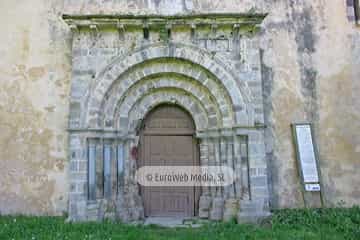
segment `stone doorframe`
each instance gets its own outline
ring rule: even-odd
[[[267,181],[267,167],[265,157],[263,109],[259,96],[253,96],[254,92],[261,94],[261,83],[259,49],[251,51],[249,58],[254,70],[252,78],[255,83],[250,87],[245,79],[246,75],[236,73],[234,68],[212,52],[199,46],[193,42],[178,42],[168,39],[160,42],[144,44],[139,48],[116,57],[101,71],[84,81],[84,71],[76,69],[97,56],[83,56],[83,46],[74,44],[73,51],[73,69],[69,125],[70,139],[70,172],[69,215],[71,220],[97,220],[107,218],[118,218],[126,222],[140,220],[144,217],[143,207],[138,185],[134,178],[136,169],[136,149],[139,138],[139,130],[143,117],[155,107],[165,103],[176,104],[190,113],[196,125],[196,135],[200,144],[200,165],[227,165],[234,169],[237,179],[233,186],[221,188],[203,188],[199,205],[199,217],[217,220],[237,217],[240,222],[252,221],[269,214],[269,195]],[[99,17],[63,16],[74,31],[75,37],[81,39],[81,31],[89,31],[89,37],[96,41],[107,41],[97,36],[102,27],[116,26],[116,31],[123,31],[124,24],[143,24],[144,17]],[[159,23],[160,18],[165,26],[172,26],[182,20],[179,24],[188,25],[191,29],[194,24],[208,24],[212,26],[219,24],[231,25],[237,29],[242,23],[253,28],[261,22],[264,16],[235,15],[214,15],[210,22],[208,17],[192,16],[173,18],[165,17],[146,17],[147,21],[146,26]]]

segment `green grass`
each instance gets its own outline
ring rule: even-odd
[[[12,217],[5,216],[0,218],[0,240],[15,239],[71,239],[80,240],[85,239],[140,240],[145,239],[150,240],[154,239],[158,240],[182,239],[186,240],[197,239],[222,239],[226,240],[237,239],[239,240],[244,239],[250,240],[255,239],[289,239],[293,240],[300,239],[304,240],[313,239],[335,240],[349,239],[360,240],[360,207],[356,207],[349,209],[340,208],[334,209],[298,210],[285,210],[275,211],[271,219],[266,220],[261,226],[243,225],[238,225],[234,223],[211,223],[201,228],[187,229],[170,229],[153,226],[135,226],[109,222],[101,223],[64,223],[65,218],[59,217],[26,217],[22,216]]]

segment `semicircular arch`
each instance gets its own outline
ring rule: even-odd
[[[118,112],[117,108],[122,104],[131,99],[138,98],[142,96],[140,95],[145,95],[152,90],[168,88],[179,89],[196,98],[201,102],[204,106],[209,115],[209,118],[213,118],[216,116],[221,124],[225,126],[230,126],[232,122],[228,115],[228,108],[222,105],[220,106],[215,97],[207,89],[200,85],[197,85],[195,81],[191,79],[183,78],[179,79],[173,76],[164,75],[164,76],[159,75],[153,78],[148,78],[144,79],[136,84],[131,86],[127,91],[127,94],[120,97],[115,100],[109,99],[109,103],[104,106],[104,111],[108,114],[104,114],[103,119],[104,122],[112,122],[113,119],[115,119],[115,113]]]
[[[204,72],[208,71],[219,80],[226,90],[230,97],[233,105],[232,107],[236,116],[241,116],[241,119],[237,119],[237,124],[241,123],[245,125],[253,124],[249,120],[248,115],[252,108],[250,101],[249,91],[245,90],[247,84],[238,82],[231,72],[228,72],[228,69],[213,58],[205,51],[189,46],[182,44],[177,44],[173,43],[168,45],[160,44],[151,45],[143,49],[135,51],[125,57],[115,59],[98,77],[94,86],[89,94],[86,119],[87,118],[86,122],[95,116],[100,111],[101,103],[112,84],[128,70],[140,63],[151,59],[166,58],[174,58],[188,61],[202,68]]]
[[[200,80],[196,77],[202,73],[193,68],[188,73],[183,69],[188,66],[183,66],[175,70],[176,66],[156,62],[156,65],[152,64],[146,68],[146,65],[144,68],[140,67],[118,79],[106,96],[100,107],[108,117],[110,113],[114,112],[114,108],[118,102],[120,102],[127,96],[132,96],[129,93],[132,87],[149,83],[148,78],[173,78],[175,77],[179,80],[178,85],[190,90],[197,86],[202,89],[202,93],[206,93],[199,95],[200,98],[207,97],[211,98],[215,102],[217,102],[219,108],[222,113],[223,123],[227,126],[236,123],[236,117],[232,108],[233,105],[230,98],[226,93],[226,90],[221,88],[221,86],[212,79],[207,77],[205,80]],[[158,66],[161,65],[163,69]],[[190,86],[185,84],[192,84]]]
[[[154,106],[163,103],[168,103],[177,104],[185,108],[191,115],[195,122],[196,128],[202,130],[210,128],[214,128],[219,125],[219,121],[218,116],[210,116],[202,102],[190,93],[176,88],[159,88],[149,92],[127,103],[122,104],[117,111],[114,121],[117,123],[117,129],[121,131],[129,130],[130,132],[135,130],[137,123],[143,119],[147,111]]]

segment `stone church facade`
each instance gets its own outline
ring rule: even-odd
[[[147,198],[135,178],[136,171],[151,155],[145,146],[161,149],[161,145],[172,144],[170,154],[187,154],[193,158],[194,165],[207,166],[229,166],[236,175],[234,185],[222,187],[203,187],[194,191],[194,195],[181,202],[175,194],[167,196],[174,204],[167,209],[178,207],[192,216],[213,220],[226,220],[235,217],[241,222],[255,221],[269,215],[271,209],[292,207],[347,206],[358,205],[360,197],[359,181],[360,133],[359,77],[360,39],[357,23],[358,1],[275,1],[180,1],[174,0],[144,1],[47,1],[37,0],[38,7],[9,2],[0,4],[12,9],[0,18],[8,34],[0,42],[1,51],[5,57],[0,62],[2,83],[0,113],[1,144],[0,163],[0,213],[48,214],[57,215],[67,212],[70,220],[77,221],[112,219],[116,218],[126,222],[137,221],[151,215],[150,208],[165,199]],[[299,173],[291,125],[297,123],[311,123],[317,148],[321,192],[305,192]],[[25,16],[33,16],[32,22],[27,22]],[[175,151],[182,144],[186,150]]]

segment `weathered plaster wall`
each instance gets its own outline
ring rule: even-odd
[[[359,74],[360,48],[360,28],[348,23],[345,15],[344,6],[340,1],[335,1],[340,3],[338,5],[332,4],[325,9],[318,8],[319,16],[320,21],[317,28],[318,42],[314,56],[314,65],[318,73],[318,86],[319,126],[318,135],[319,139],[323,177],[326,189],[326,200],[330,203],[335,204],[343,200],[348,205],[355,204],[359,204],[360,194],[360,123],[360,100],[359,96],[360,90]]]
[[[291,138],[289,124],[293,122],[309,121],[315,124],[316,135],[320,153],[320,161],[324,190],[325,203],[329,206],[343,202],[348,206],[359,203],[359,193],[360,173],[356,170],[359,166],[358,160],[360,156],[359,147],[359,124],[360,110],[356,94],[359,90],[356,64],[359,60],[359,47],[355,45],[359,40],[359,29],[347,21],[344,1],[279,1],[271,7],[273,9],[264,24],[263,47],[265,109],[267,109],[267,123],[270,127],[267,131],[269,142],[267,148],[269,164],[272,174],[273,206],[278,207],[294,207],[303,205]]]
[[[61,13],[158,13],[165,14],[203,12],[246,12],[250,11],[269,12],[261,33],[264,100],[266,114],[267,156],[271,175],[272,203],[274,207],[298,207],[303,205],[290,128],[292,122],[310,121],[315,123],[319,149],[325,200],[328,205],[335,205],[343,200],[347,205],[360,204],[360,171],[360,113],[360,84],[358,80],[360,57],[360,30],[347,20],[344,0],[325,1],[295,0],[261,1],[239,0],[147,0],[118,0],[114,1],[102,0],[56,0],[48,1],[42,0],[17,2],[6,0],[0,2],[2,37],[0,41],[0,134],[0,213],[59,214],[67,209],[67,132],[68,105],[71,68],[71,35],[60,17]]]
[[[0,1],[0,25],[2,30],[0,42],[0,173],[0,214],[12,214],[16,213],[35,214],[60,214],[67,209],[67,134],[66,130],[67,126],[69,83],[71,67],[70,46],[69,37],[66,26],[60,19],[61,4],[41,0],[16,2],[10,1]]]

